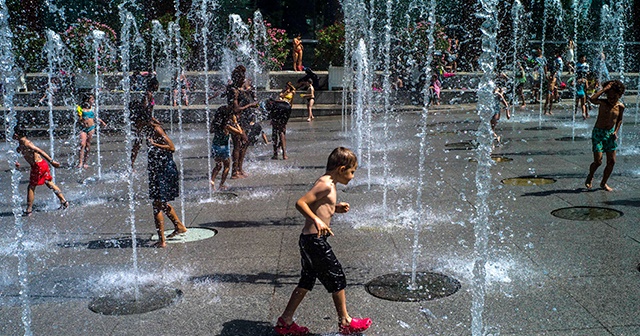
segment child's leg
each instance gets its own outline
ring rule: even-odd
[[[587,108],[586,103],[586,97],[582,97],[584,98],[581,98],[581,106],[583,113],[583,118],[585,119],[589,117]]]
[[[80,142],[79,155],[79,159],[78,168],[82,168],[84,163],[85,153],[87,141],[87,133],[83,132],[81,132],[79,136]]]
[[[52,182],[50,181],[45,181],[45,185],[54,192],[54,193],[58,198],[62,206],[66,208],[68,205],[66,200],[59,187]]]
[[[211,173],[211,178],[210,182],[213,188],[215,185],[215,180],[217,175],[222,168],[222,163],[220,159],[216,158],[215,161],[215,165]]]
[[[594,152],[593,155],[594,156],[594,160],[591,164],[589,169],[589,173],[586,179],[585,183],[585,187],[588,189],[592,188],[592,183],[594,175],[599,166],[602,164],[602,155],[604,155],[600,152]]]
[[[225,190],[226,188],[227,187],[223,185],[225,184],[230,168],[230,159],[228,158],[223,161],[223,166],[224,166],[221,178],[221,181],[219,189],[221,190]]]
[[[347,311],[346,304],[346,295],[344,289],[337,292],[332,293],[332,297],[337,313],[340,325],[345,326],[349,325],[351,321],[351,317],[349,315]]]
[[[234,178],[238,178],[239,168],[238,170],[239,165],[240,149],[241,145],[241,141],[238,136],[236,136],[232,138],[233,142],[232,161],[232,174],[231,178],[234,179]]]
[[[159,238],[158,242],[153,245],[155,247],[166,247],[166,239],[164,235],[164,218],[162,212],[163,202],[155,200],[153,202],[153,212],[156,229]]]
[[[35,191],[36,185],[29,185],[27,191],[27,207],[25,211],[26,214],[30,214],[32,212],[32,208],[35,196]]]
[[[248,140],[247,142],[243,142],[240,150],[238,164],[238,173],[244,177],[246,177],[246,174],[243,168],[243,165],[244,161],[249,145]]]
[[[292,293],[289,300],[287,305],[281,317],[284,322],[289,326],[293,321],[293,317],[295,312],[302,301],[307,294],[308,290],[300,287],[296,287]]]
[[[178,234],[187,232],[187,229],[180,220],[176,213],[174,208],[167,202],[162,203],[162,210],[172,222],[174,225],[174,232],[167,236],[167,238],[171,238]]]
[[[607,152],[606,155],[606,159],[607,159],[605,168],[603,174],[602,181],[601,179],[600,187],[607,191],[612,191],[613,189],[607,185],[608,178],[609,178],[616,162],[616,153],[617,152],[613,151],[611,152]]]
[[[287,161],[288,157],[286,154],[286,139],[285,132],[283,131],[281,131],[280,136],[280,147],[282,148],[283,154],[283,159]]]

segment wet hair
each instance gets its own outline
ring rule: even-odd
[[[228,106],[224,105],[218,108],[215,113],[210,127],[210,133],[213,133],[217,131],[221,131],[228,123],[231,116],[231,110]]]
[[[159,82],[155,76],[154,76],[147,81],[147,85],[146,90],[149,92],[154,92],[158,90],[159,86]]]
[[[328,172],[332,171],[342,166],[348,169],[356,167],[358,163],[356,155],[350,149],[343,147],[338,147],[333,150],[329,156],[327,161],[326,170]]]
[[[238,80],[243,78],[245,77],[246,69],[243,65],[239,65],[232,71],[231,76],[231,78],[234,83]]]
[[[84,109],[85,108],[91,108],[90,101],[92,97],[93,99],[93,94],[89,93],[86,93],[83,97],[82,101],[82,105],[80,106]]]
[[[24,137],[28,134],[26,134],[26,130],[21,127],[22,126],[16,125],[13,130],[14,131],[14,135],[18,137],[19,138]]]
[[[625,85],[619,80],[610,80],[612,81],[607,81],[602,84],[602,87],[606,87],[609,84],[611,84],[611,88],[607,91],[613,91],[613,92],[618,94],[621,96],[624,94],[625,90]]]
[[[579,60],[583,58],[586,60],[586,55],[582,54],[581,53],[578,57],[578,61]]]

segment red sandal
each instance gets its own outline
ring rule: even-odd
[[[361,318],[363,319],[356,318],[352,318],[350,324],[346,326],[339,325],[339,333],[343,335],[349,335],[362,332],[366,330],[371,326],[372,322],[370,318]]]
[[[277,324],[274,328],[276,333],[279,335],[296,336],[307,335],[309,334],[309,330],[307,327],[301,326],[293,322],[289,325],[286,325],[285,321],[279,316]]]

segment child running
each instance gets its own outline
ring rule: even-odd
[[[65,198],[59,188],[53,183],[48,162],[55,168],[60,167],[60,164],[52,159],[46,152],[33,144],[27,137],[25,131],[18,126],[14,128],[13,139],[18,141],[19,145],[16,150],[18,153],[22,154],[24,158],[29,164],[31,168],[29,183],[27,191],[27,207],[22,216],[30,216],[32,213],[32,208],[35,196],[35,191],[36,187],[43,184],[53,191],[58,198],[61,204],[59,209],[65,209],[69,206],[69,202]],[[16,168],[20,167],[19,161],[15,163]]]
[[[621,81],[617,80],[603,82],[603,89],[595,93],[590,99],[591,103],[599,105],[599,109],[597,119],[592,132],[592,147],[594,160],[590,166],[589,173],[585,182],[585,188],[591,189],[595,172],[602,163],[603,152],[605,152],[607,160],[600,186],[603,190],[612,191],[613,189],[606,184],[615,164],[618,133],[622,123],[623,114],[625,107],[623,103],[619,101],[625,91],[625,86]],[[600,97],[604,92],[608,98],[602,100]]]
[[[231,161],[230,156],[230,146],[229,144],[231,133],[242,136],[243,132],[228,106],[222,106],[216,111],[210,131],[213,135],[211,152],[215,162],[215,166],[211,173],[211,178],[210,182],[213,188],[215,185],[215,179],[222,168],[222,172],[221,181],[218,190],[227,190],[225,184],[230,168]]]
[[[344,272],[341,265],[334,254],[327,240],[328,236],[333,234],[329,224],[334,213],[344,213],[349,211],[350,207],[348,203],[342,202],[337,204],[337,196],[336,183],[347,184],[353,177],[358,164],[355,154],[350,149],[339,147],[332,151],[328,159],[325,174],[317,180],[311,190],[299,199],[296,203],[296,208],[306,219],[299,242],[302,264],[301,277],[297,287],[295,288],[283,313],[278,319],[275,330],[278,335],[305,335],[309,334],[309,329],[293,322],[294,313],[308,291],[312,290],[317,278],[331,294],[337,311],[339,332],[344,335],[359,333],[369,328],[372,321],[368,318],[352,318],[347,311],[345,294],[346,280]]]

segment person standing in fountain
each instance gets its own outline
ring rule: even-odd
[[[302,43],[300,34],[297,34],[294,38],[292,42],[293,42],[293,67],[294,71],[303,71],[304,68],[302,64],[303,48],[304,50]]]
[[[327,291],[332,294],[333,301],[338,315],[338,327],[341,334],[345,335],[360,333],[369,328],[372,322],[370,318],[352,318],[347,311],[345,291],[346,285],[346,278],[342,267],[327,240],[333,233],[330,227],[330,222],[334,213],[347,213],[350,209],[350,204],[343,202],[337,203],[336,183],[348,184],[353,178],[358,165],[356,156],[350,149],[339,147],[332,151],[328,159],[325,174],[317,180],[312,188],[296,202],[296,208],[306,219],[299,241],[302,266],[301,277],[297,287],[293,291],[284,312],[279,318],[275,327],[275,332],[280,335],[307,335],[310,330],[306,327],[300,326],[293,321],[294,313],[308,292],[312,290],[318,278]]]
[[[603,88],[590,97],[590,102],[599,106],[599,110],[595,125],[592,132],[592,148],[594,160],[589,169],[589,173],[585,182],[585,188],[591,189],[595,172],[602,163],[603,152],[606,152],[606,165],[600,185],[601,188],[607,191],[614,190],[606,184],[611,174],[616,160],[616,154],[618,133],[621,126],[625,107],[623,103],[619,101],[625,91],[625,86],[621,81],[617,80],[603,82]],[[607,99],[601,99],[600,96],[606,92]]]
[[[545,76],[546,80],[545,82],[547,90],[546,93],[546,99],[543,110],[545,111],[543,115],[553,115],[552,111],[553,103],[555,99],[555,96],[557,88],[557,77],[553,71],[551,71]]]
[[[227,105],[232,111],[238,121],[243,120],[243,114],[247,113],[247,109],[258,107],[258,102],[248,102],[248,92],[242,89],[245,84],[245,78],[246,68],[240,64],[232,71],[231,82],[227,87],[226,91]],[[232,134],[233,150],[232,157],[233,161],[232,168],[232,179],[244,178],[248,176],[242,171],[244,156],[248,148],[249,142],[245,129],[241,126],[242,130],[242,134]]]
[[[222,171],[221,181],[218,190],[227,190],[225,184],[230,168],[230,147],[229,143],[230,139],[230,134],[242,135],[243,131],[236,121],[235,117],[228,106],[222,106],[216,111],[210,131],[213,135],[211,152],[215,162],[215,166],[211,173],[211,178],[210,182],[213,188],[215,185],[215,180],[221,169]]]
[[[96,130],[96,120],[95,113],[93,110],[93,106],[95,102],[94,95],[88,94],[83,100],[82,105],[78,107],[78,121],[80,125],[80,133],[79,137],[80,141],[79,158],[79,162],[76,168],[88,168],[87,159],[90,150],[91,142]],[[98,119],[97,120],[103,127],[107,126],[104,120]]]
[[[43,184],[53,191],[60,201],[60,209],[66,209],[70,203],[66,200],[61,191],[53,182],[48,163],[57,169],[61,165],[52,159],[46,152],[33,144],[27,137],[25,131],[18,126],[14,127],[13,139],[18,141],[19,145],[16,150],[18,153],[22,154],[24,158],[29,164],[31,168],[27,196],[27,207],[22,216],[30,216],[32,213],[32,208],[35,196],[35,191],[36,187]],[[20,167],[19,161],[15,163],[16,168]]]
[[[295,87],[289,82],[284,90],[280,94],[278,100],[269,99],[266,103],[266,108],[269,113],[269,119],[271,120],[272,130],[273,154],[272,159],[277,160],[278,158],[278,153],[279,149],[282,149],[283,159],[287,161],[288,157],[286,154],[286,126],[290,117],[292,109],[290,102],[292,100],[295,93]]]
[[[588,82],[585,77],[579,77],[576,83],[576,88],[575,97],[576,97],[574,114],[576,114],[579,107],[581,110],[583,119],[587,119],[589,117],[587,108],[586,103],[587,98],[586,97],[586,93],[588,89]]]
[[[538,99],[539,99],[540,90],[545,90],[542,86],[545,77],[548,71],[547,66],[547,59],[542,55],[542,50],[538,48],[536,51],[536,56],[534,60],[535,65],[532,73],[533,77],[533,84],[531,92],[532,96],[531,104],[535,104],[539,103]]]
[[[155,76],[147,81],[145,96],[143,96],[142,101],[135,101],[130,104],[130,112],[132,115],[137,114],[149,114],[154,121],[158,123],[158,120],[153,117],[153,109],[155,105],[154,93],[159,89],[159,82]],[[132,125],[133,141],[131,156],[131,165],[133,167],[142,143],[142,129],[137,129],[135,123]]]
[[[187,232],[187,228],[183,224],[178,217],[174,208],[167,202],[175,200],[179,195],[179,172],[173,158],[173,154],[175,147],[172,141],[167,135],[159,122],[152,117],[148,110],[145,110],[140,113],[131,114],[131,118],[139,132],[147,137],[148,153],[148,164],[149,196],[153,201],[153,212],[155,224],[159,239],[153,246],[156,247],[166,247],[166,240],[183,233]],[[176,227],[173,232],[165,238],[164,233],[164,220],[163,211]]]
[[[315,100],[315,90],[313,85],[313,81],[309,78],[306,83],[307,87],[306,92],[305,94],[300,94],[301,98],[305,99],[306,101],[308,117],[307,120],[309,122],[316,118],[313,115],[313,107]]]

